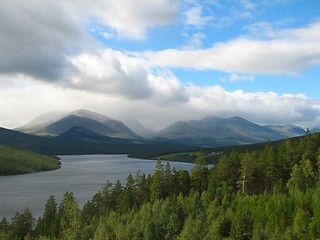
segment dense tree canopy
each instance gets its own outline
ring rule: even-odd
[[[60,168],[60,162],[57,158],[39,154],[34,152],[26,151],[8,147],[6,146],[0,145],[0,175],[10,175],[30,173],[42,171],[54,170]]]
[[[129,175],[126,184],[122,185],[118,180],[115,184],[109,182],[80,210],[71,192],[66,194],[58,207],[54,197],[50,197],[46,203],[43,216],[36,222],[27,208],[22,214],[17,213],[9,223],[5,218],[0,223],[0,239],[85,239],[220,239],[316,239],[320,237],[320,136],[316,133],[294,141],[287,140],[278,145],[268,143],[263,150],[240,153],[235,152],[222,156],[218,165],[209,169],[205,162],[203,152],[198,153],[194,169],[189,173],[188,171],[171,169],[169,164],[164,165],[158,160],[154,174],[147,176],[138,172],[135,176]]]

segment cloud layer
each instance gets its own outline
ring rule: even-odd
[[[8,0],[0,1],[0,53],[0,73],[8,74],[24,74],[45,80],[54,80],[62,77],[65,71],[70,67],[66,57],[68,50],[77,39],[83,38],[84,33],[65,9],[62,5],[53,0],[44,1],[32,0],[28,1]]]
[[[115,31],[120,38],[128,38],[141,39],[145,37],[147,29],[157,26],[165,25],[170,23],[177,19],[179,12],[180,1],[176,0],[123,0],[119,1],[109,0],[81,0],[79,1],[67,1],[67,7],[73,11],[81,20],[86,19],[93,19],[100,24],[110,28]]]
[[[244,37],[240,37],[225,43],[215,43],[213,47],[205,49],[167,49],[160,51],[147,51],[142,54],[137,52],[137,56],[145,58],[151,66],[171,68],[180,68],[202,70],[212,69],[227,72],[237,72],[249,74],[289,75],[295,75],[299,72],[320,64],[320,22],[317,22],[305,28],[295,29],[286,29],[274,33],[274,38],[266,40],[253,39]]]
[[[311,99],[301,94],[296,95],[290,94],[279,95],[272,92],[249,93],[241,90],[230,92],[217,85],[209,87],[201,87],[194,85],[183,86],[181,82],[168,73],[164,73],[160,76],[148,75],[149,87],[152,93],[148,98],[134,100],[127,98],[117,97],[107,94],[68,88],[64,89],[53,84],[49,85],[20,76],[13,81],[8,77],[6,82],[4,78],[0,82],[1,91],[0,100],[0,106],[2,113],[1,126],[16,127],[24,124],[36,116],[46,112],[57,110],[62,111],[71,111],[82,108],[87,108],[107,115],[114,118],[125,118],[129,116],[138,119],[147,126],[157,129],[163,128],[176,121],[191,119],[198,119],[208,116],[216,116],[229,117],[238,115],[260,124],[295,124],[305,127],[312,127],[320,122],[320,99]],[[32,107],[26,108],[26,103]]]
[[[236,9],[230,10],[229,18],[224,18],[206,10],[200,1],[186,0],[123,0],[119,1],[107,0],[82,0],[78,1],[40,0],[21,1],[15,0],[2,0],[0,4],[0,105],[2,111],[0,126],[16,127],[44,112],[56,110],[72,111],[78,108],[87,108],[117,118],[130,116],[139,119],[150,127],[161,128],[175,121],[187,119],[197,119],[211,115],[228,117],[238,115],[258,123],[271,124],[289,123],[302,125],[308,127],[320,124],[320,100],[310,98],[303,94],[288,94],[280,95],[273,92],[246,92],[242,90],[232,91],[225,89],[218,85],[206,86],[185,83],[175,75],[173,69],[204,71],[213,70],[228,74],[229,78],[224,80],[230,82],[249,81],[253,82],[258,75],[275,75],[297,76],[303,71],[320,65],[320,22],[316,21],[301,28],[278,28],[267,22],[258,22],[246,27],[245,34],[232,38],[227,41],[212,42],[209,47],[204,47],[203,41],[208,42],[207,35],[201,31],[205,27],[217,28],[230,24],[238,19],[252,18],[257,5],[249,1],[240,1],[242,15]],[[148,37],[148,29],[177,24],[189,39],[183,47],[158,50],[130,51],[123,49],[114,49],[101,43],[90,34],[88,28],[100,27],[106,39],[116,39],[120,41],[145,41]],[[215,1],[207,4],[221,6],[221,2]],[[188,28],[193,29],[188,34],[184,32]],[[265,5],[270,1],[261,1]]]

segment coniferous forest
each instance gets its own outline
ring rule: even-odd
[[[11,220],[3,219],[0,224],[0,239],[35,239],[39,240],[56,239],[74,240],[133,239],[256,239],[320,239],[320,135],[315,132],[297,140],[288,140],[276,145],[268,143],[263,150],[242,153],[234,152],[221,156],[219,163],[214,167],[209,169],[206,163],[204,154],[200,150],[195,161],[195,166],[192,171],[171,169],[169,164],[164,164],[158,160],[154,174],[147,176],[139,172],[134,176],[129,175],[126,183],[117,182],[113,184],[108,182],[81,210],[71,192],[65,193],[64,198],[60,204],[56,203],[54,196],[50,196],[45,205],[43,216],[37,220],[33,218],[31,212],[27,209],[22,213],[17,213]]]
[[[46,171],[53,170],[60,168],[60,162],[57,157],[48,156],[40,154],[33,152],[27,151],[0,145],[0,154],[1,152],[0,161],[0,175],[11,175],[31,173],[42,171]]]

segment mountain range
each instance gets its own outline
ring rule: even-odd
[[[129,139],[140,139],[141,137],[135,133],[122,122],[94,112],[82,109],[69,113],[65,114],[57,113],[51,113],[45,114],[33,120],[22,127],[15,129],[25,133],[37,135],[42,136],[57,136],[64,133],[74,127],[80,127],[85,128],[94,132],[101,135],[111,137]]]
[[[293,125],[277,126],[261,126],[240,117],[223,118],[213,117],[209,117],[199,120],[186,121],[178,122],[158,132],[156,136],[156,140],[170,140],[170,141],[203,146],[215,146],[234,145],[256,143],[283,139],[303,135],[305,134],[305,129]]]
[[[104,115],[83,109],[65,114],[57,112],[45,114],[35,119],[23,126],[16,129],[21,132],[34,135],[50,137],[56,140],[62,141],[101,143],[111,142],[142,143],[155,143],[159,144],[170,143],[197,146],[211,146],[209,147],[257,143],[276,140],[300,136],[305,134],[305,130],[300,127],[291,125],[277,126],[262,126],[251,122],[243,118],[237,116],[229,118],[209,117],[199,120],[183,121],[177,122],[157,132],[144,128],[137,120],[127,120],[126,122],[131,128],[122,122],[111,118]]]

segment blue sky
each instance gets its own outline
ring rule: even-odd
[[[197,48],[210,48],[214,44],[233,40],[240,37],[255,38],[264,40],[268,40],[268,36],[264,36],[263,27],[268,28],[274,28],[274,30],[287,29],[303,28],[319,20],[320,4],[318,0],[304,1],[285,1],[186,1],[181,4],[182,10],[175,20],[169,25],[153,28],[147,31],[146,36],[142,39],[135,39],[121,38],[117,37],[117,33],[110,27],[101,25],[97,22],[90,22],[87,26],[87,31],[96,39],[106,46],[115,49],[130,51],[159,51],[171,48],[182,48],[195,43]],[[226,89],[232,91],[240,89],[251,92],[264,91],[273,91],[279,94],[292,93],[296,94],[303,93],[311,97],[316,98],[320,98],[320,93],[315,87],[319,81],[320,71],[318,66],[314,66],[298,72],[298,76],[289,76],[285,74],[275,75],[257,74],[253,76],[254,80],[248,81],[227,81],[230,73],[212,70],[206,70],[202,71],[196,70],[174,68],[170,70],[185,84],[191,83],[203,86],[209,86],[215,84],[220,85]],[[190,22],[186,25],[187,12],[194,12],[194,22]],[[108,33],[111,35],[104,38],[104,33]]]
[[[0,117],[0,126],[12,128],[23,124],[40,114],[52,111],[73,111],[79,108],[87,108],[118,119],[135,118],[147,126],[159,129],[179,120],[199,119],[208,116],[230,117],[236,115],[243,117],[260,124],[294,124],[306,127],[320,126],[320,92],[317,87],[320,82],[320,6],[319,0],[259,0],[225,0],[123,0],[119,1],[105,0],[56,1],[52,0],[34,0],[23,3],[17,0],[5,0],[0,3],[0,14],[2,18],[0,25],[0,104],[3,113]]]

